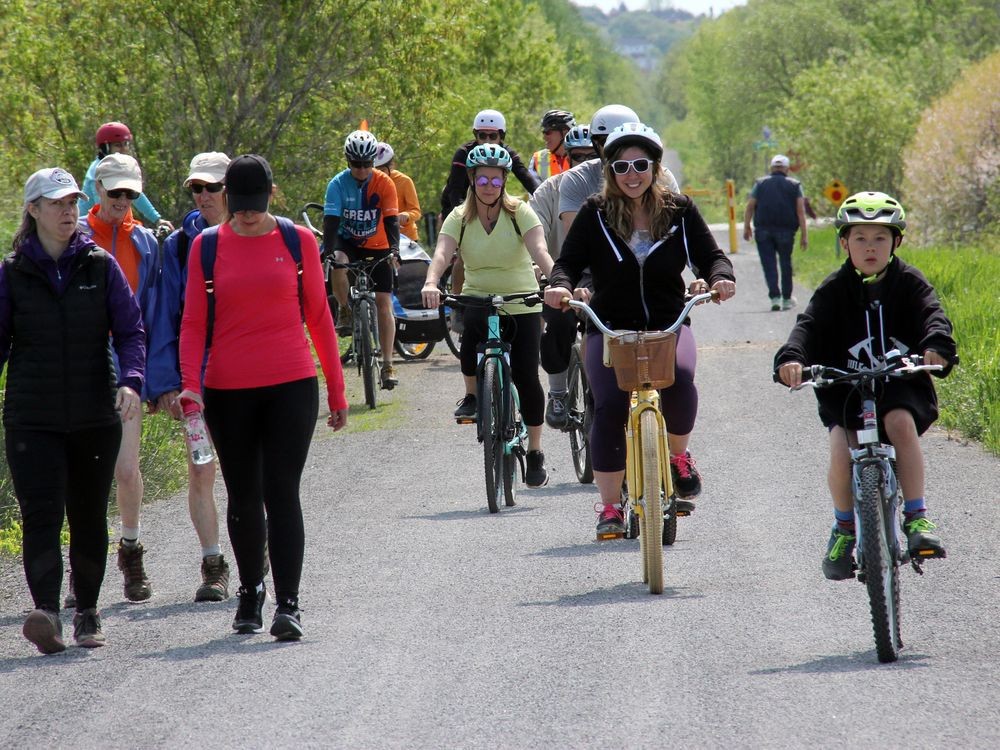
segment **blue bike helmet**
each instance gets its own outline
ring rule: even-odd
[[[592,148],[593,146],[590,134],[589,124],[579,124],[572,127],[566,135],[564,139],[564,147],[567,149],[582,148]]]
[[[498,167],[508,172],[512,170],[512,160],[508,151],[501,146],[494,144],[478,144],[469,151],[466,161],[466,169],[474,169],[478,167]]]

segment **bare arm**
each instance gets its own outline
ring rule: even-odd
[[[757,202],[755,198],[750,198],[747,203],[747,204],[744,216],[744,239],[749,242],[753,237],[751,225],[751,222],[754,215]]]
[[[800,248],[805,251],[808,246],[808,233],[805,209],[805,201],[803,197],[796,198],[796,212],[799,224],[800,238]]]
[[[438,287],[441,278],[457,249],[457,241],[452,237],[445,234],[439,234],[432,260],[428,268],[424,285],[422,289],[422,299],[425,307],[433,309],[438,307],[440,303],[440,291]]]
[[[541,225],[537,225],[525,233],[523,239],[525,245],[533,261],[541,270],[543,274],[547,277],[551,274],[553,264],[553,260],[548,251],[545,239],[543,227]]]

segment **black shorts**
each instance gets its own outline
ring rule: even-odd
[[[394,286],[394,278],[395,274],[392,261],[385,260],[392,250],[386,249],[378,250],[355,247],[345,244],[342,249],[348,257],[349,261],[354,262],[362,260],[367,260],[373,263],[380,261],[370,269],[372,284],[375,292],[392,293]]]
[[[939,415],[936,394],[929,375],[923,373],[913,378],[892,380],[880,386],[875,404],[880,417],[879,424],[880,438],[888,443],[881,418],[893,409],[904,408],[912,414],[918,435],[922,435],[937,419]],[[819,414],[824,425],[830,430],[834,425],[850,430],[859,430],[862,426],[860,397],[848,385],[816,391]]]

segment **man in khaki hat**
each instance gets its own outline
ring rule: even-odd
[[[134,219],[131,206],[143,191],[142,173],[137,161],[129,154],[113,153],[104,157],[97,166],[95,173],[96,188],[99,200],[79,222],[81,231],[90,236],[98,246],[115,256],[140,306],[147,339],[154,309],[159,275],[158,244],[154,235]],[[118,549],[118,566],[124,577],[124,596],[131,601],[142,601],[151,597],[152,589],[143,564],[144,549],[139,540],[141,507],[144,488],[139,465],[139,454],[142,421],[140,413],[139,418],[124,422],[121,445],[115,469],[116,496],[121,518],[121,537]],[[145,384],[142,395],[144,401],[149,401]]]
[[[225,216],[226,206],[223,189],[229,157],[222,152],[204,152],[191,159],[189,174],[183,184],[190,192],[196,207],[186,215],[180,228],[169,235],[163,244],[163,265],[158,293],[157,311],[150,333],[147,373],[147,390],[155,409],[163,409],[176,419],[183,419],[183,413],[178,398],[181,387],[178,346],[180,326],[187,275],[187,259],[194,240],[205,228],[220,224]],[[202,581],[195,594],[195,601],[223,601],[229,597],[230,569],[220,548],[218,516],[213,492],[216,470],[214,461],[199,465],[193,463],[189,454],[188,461],[189,488],[188,493],[189,513],[201,546],[202,554],[201,571]]]

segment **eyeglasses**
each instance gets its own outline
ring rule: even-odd
[[[204,191],[211,193],[219,193],[224,187],[224,183],[215,183],[203,184],[193,183],[188,187],[193,194],[200,194]]]
[[[480,187],[484,187],[490,184],[495,188],[499,188],[503,186],[504,180],[499,177],[488,178],[484,176],[480,176],[476,178],[476,185]]]
[[[500,135],[498,131],[477,131],[476,136],[477,140],[482,141],[495,141],[499,142],[500,138]]]
[[[631,160],[617,160],[611,163],[611,167],[614,173],[620,175],[624,175],[628,172],[630,167],[637,173],[646,173],[650,168],[652,163],[650,159],[643,158]]]
[[[373,168],[373,161],[363,161],[349,160],[349,166],[354,169],[358,169]]]
[[[592,151],[580,151],[576,150],[570,152],[569,156],[571,163],[578,164],[596,158],[597,156],[596,152]]]
[[[109,198],[117,200],[123,197],[129,200],[136,200],[141,194],[128,189],[122,188],[123,189],[105,190]]]

